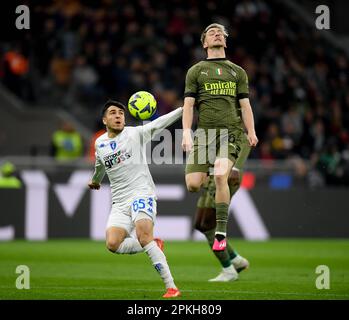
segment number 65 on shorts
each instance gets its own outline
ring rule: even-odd
[[[146,214],[154,221],[156,214],[156,202],[154,198],[155,197],[140,197],[133,200],[131,207],[132,221],[135,221],[139,213],[142,212]]]

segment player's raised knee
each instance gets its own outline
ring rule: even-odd
[[[240,175],[239,171],[235,170],[232,170],[229,176],[228,181],[230,185],[238,185],[240,182]]]
[[[220,179],[222,176],[225,180],[226,179],[230,172],[230,168],[231,163],[229,159],[225,159],[217,159],[214,164],[214,171],[215,181],[217,176]]]
[[[196,230],[200,231],[202,233],[206,232],[212,229],[213,228],[209,228],[205,222],[200,221],[196,221],[194,226]]]
[[[200,190],[200,185],[192,183],[188,183],[190,184],[187,183],[187,189],[190,192],[199,192]]]
[[[153,240],[153,238],[152,234],[148,233],[143,233],[138,235],[138,240],[142,247],[144,247],[148,244]]]
[[[187,177],[186,182],[187,190],[190,192],[199,192],[201,187],[201,181],[200,181],[193,179],[188,179]]]
[[[224,175],[215,175],[214,178],[216,186],[220,186],[227,183],[227,177]]]
[[[120,242],[116,240],[107,240],[106,242],[106,246],[108,250],[114,253],[117,251],[120,245]]]
[[[216,218],[215,209],[211,208],[198,208],[197,210],[195,219],[194,224],[194,228],[199,231],[203,233],[213,229],[216,227]]]
[[[201,172],[197,173],[192,173],[186,174],[185,178],[187,189],[190,192],[199,192],[201,187],[204,182],[206,178],[206,173],[202,173]]]

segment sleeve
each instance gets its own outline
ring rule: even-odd
[[[137,127],[142,138],[142,142],[145,143],[149,142],[154,136],[155,134],[169,126],[176,121],[182,116],[183,108],[181,107],[160,117],[153,121],[146,124],[147,125]]]
[[[249,96],[249,90],[248,77],[245,70],[241,68],[239,75],[237,87],[237,96],[238,100],[242,99],[250,97]]]
[[[197,73],[197,68],[194,66],[188,70],[185,81],[185,88],[184,97],[191,97],[196,98],[198,92]]]
[[[94,173],[92,178],[92,182],[101,183],[105,174],[105,167],[98,154],[96,150],[95,155],[95,159],[96,157],[95,164],[95,168]]]

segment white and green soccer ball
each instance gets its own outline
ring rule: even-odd
[[[156,110],[157,103],[153,95],[150,93],[146,91],[138,91],[131,96],[128,102],[128,108],[131,115],[136,118],[142,120],[146,120],[153,116]]]

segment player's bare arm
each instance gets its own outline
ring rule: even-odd
[[[191,97],[186,97],[184,100],[183,113],[183,117],[182,121],[183,127],[183,132],[182,147],[185,152],[187,152],[191,150],[193,145],[193,143],[191,135],[191,130],[193,119],[194,110],[195,98]]]
[[[239,101],[241,108],[242,116],[244,124],[247,130],[247,136],[250,146],[254,147],[257,145],[258,141],[255,130],[253,113],[252,110],[249,99],[247,98],[243,98],[245,99],[240,99]]]

